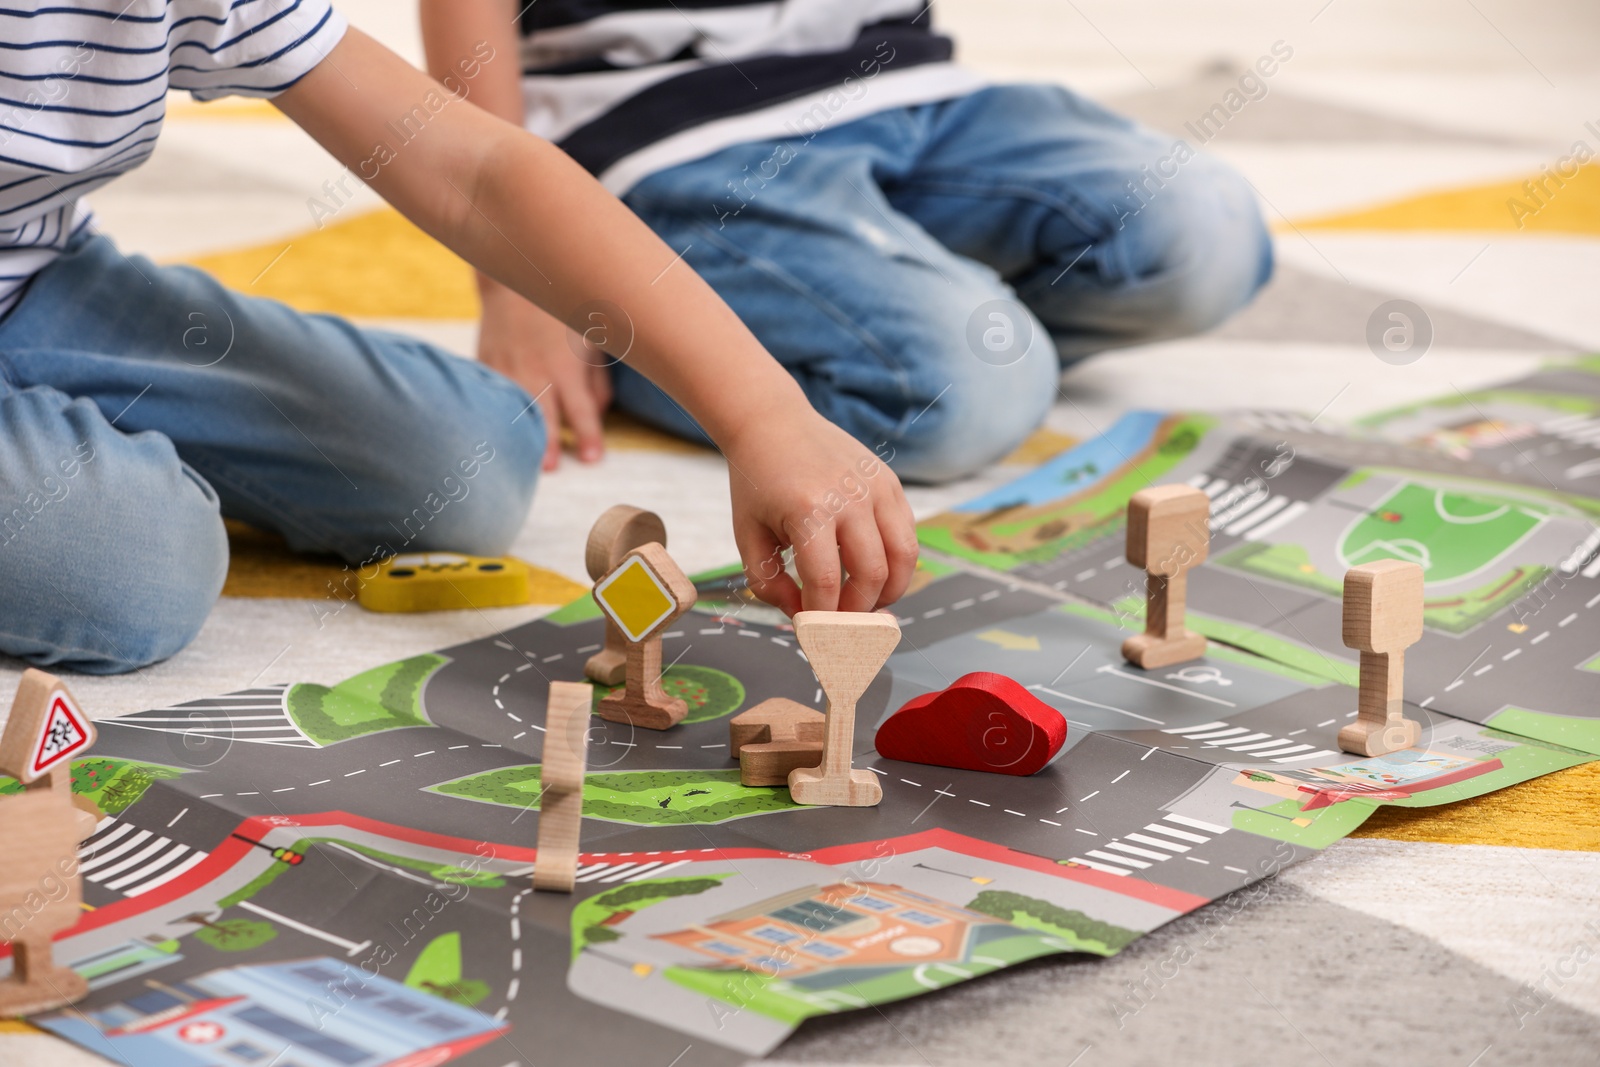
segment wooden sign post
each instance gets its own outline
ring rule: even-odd
[[[868,770],[852,770],[856,705],[899,642],[900,630],[895,616],[884,613],[801,611],[794,616],[795,634],[827,699],[821,766],[793,769],[787,778],[792,800],[804,805],[873,806],[881,800],[882,790],[876,776]]]
[[[657,514],[628,505],[616,505],[604,512],[592,527],[586,544],[585,563],[590,579],[597,582],[620,564],[628,552],[652,541],[665,547],[667,542],[664,524]],[[605,623],[604,647],[586,661],[584,669],[587,677],[607,686],[621,685],[625,678],[627,643],[620,629],[608,616]]]
[[[0,744],[0,771],[24,784],[24,794],[0,800],[0,934],[12,947],[12,974],[0,984],[0,1015],[28,1014],[70,1003],[89,992],[85,980],[73,970],[53,963],[52,936],[76,925],[81,914],[82,895],[76,848],[98,819],[86,816],[72,803],[71,759],[85,755],[96,739],[95,727],[60,680],[44,672],[30,668],[22,677]]]
[[[1344,581],[1342,635],[1345,646],[1360,650],[1358,717],[1340,730],[1337,741],[1342,750],[1371,757],[1413,747],[1420,740],[1421,724],[1403,716],[1404,651],[1423,634],[1424,570],[1416,563],[1389,558],[1347,570]]]
[[[1209,546],[1209,499],[1203,491],[1186,485],[1163,485],[1140,490],[1130,498],[1127,514],[1126,556],[1129,563],[1146,571],[1146,631],[1128,638],[1122,645],[1122,656],[1143,669],[1154,669],[1201,657],[1206,649],[1206,638],[1185,628],[1187,570],[1205,561]]]
[[[574,886],[580,842],[583,782],[586,771],[587,741],[592,688],[584,683],[552,682],[549,689],[541,770],[541,795],[536,857],[532,881],[534,889],[570,893]]]
[[[618,627],[626,644],[624,688],[602,699],[596,711],[603,719],[664,731],[684,719],[688,707],[683,700],[668,697],[661,686],[661,633],[695,603],[696,589],[659,543],[649,543],[627,552],[621,563],[596,583],[593,596],[608,618]]]

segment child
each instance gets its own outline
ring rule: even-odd
[[[106,674],[169,657],[194,637],[220,590],[228,559],[221,514],[281,532],[294,549],[335,553],[356,565],[404,548],[504,552],[526,515],[546,441],[540,410],[523,390],[491,370],[415,341],[227,291],[203,274],[124,255],[95,231],[79,197],[144,161],[161,128],[169,87],[207,99],[233,94],[269,97],[362,180],[499,284],[573,325],[595,304],[620,308],[634,326],[627,364],[654,382],[721,448],[729,463],[736,539],[755,592],[783,609],[872,610],[903,593],[917,554],[910,511],[894,475],[868,450],[818,415],[795,383],[703,281],[563,152],[465,101],[473,69],[460,66],[444,88],[344,22],[325,0],[77,0],[73,5],[0,12],[0,346],[0,650],[38,664]],[[776,561],[792,545],[803,593]],[[483,71],[516,63],[512,54],[474,56]]]
[[[991,84],[951,62],[951,42],[931,31],[928,0],[784,0],[751,4],[641,0],[421,0],[430,63],[441,71],[483,41],[522,60],[488,67],[474,90],[481,105],[557,143],[616,193],[722,296],[802,386],[814,408],[892,461],[901,478],[938,482],[973,472],[1009,452],[1042,420],[1055,395],[1060,364],[1103,349],[1200,332],[1242,306],[1271,274],[1271,247],[1249,184],[1225,166],[1057,87]],[[699,436],[681,410],[625,363],[605,380],[570,358],[564,327],[491,280],[484,280],[480,357],[544,395],[551,424],[571,427],[584,460],[600,455],[599,413],[614,392],[620,407],[670,432]]]

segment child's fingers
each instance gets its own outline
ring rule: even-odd
[[[845,578],[839,597],[838,611],[869,611],[877,607],[890,571],[882,537],[872,512],[858,505],[846,510],[836,528]]]
[[[782,557],[782,547],[767,528],[759,523],[735,520],[736,543],[744,566],[748,587],[754,596],[791,616],[799,609],[801,599],[799,589],[785,569]]]
[[[541,466],[543,471],[548,472],[556,470],[559,466],[562,448],[561,435],[560,406],[555,396],[554,383],[549,383],[539,390],[533,391],[536,403],[543,418],[546,431],[546,445]]]
[[[602,414],[609,408],[614,397],[613,388],[610,375],[606,367],[590,367],[588,371],[590,390],[595,399],[598,408]]]
[[[587,463],[599,460],[603,454],[603,439],[599,405],[589,386],[587,368],[577,368],[577,373],[567,375],[558,386],[561,407],[566,425],[573,430],[575,450],[580,460]]]
[[[874,515],[884,548],[888,573],[875,608],[892,604],[905,594],[915,570],[919,549],[910,508],[901,495],[899,501],[880,502],[875,510]]]
[[[842,569],[836,527],[832,522],[809,534],[795,545],[795,560],[800,579],[802,610],[838,611],[842,582]]]

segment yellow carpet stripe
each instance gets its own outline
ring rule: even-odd
[[[1558,850],[1600,851],[1600,762],[1594,762],[1545,776],[1483,796],[1436,808],[1382,807],[1350,836],[1457,844],[1495,845]]]
[[[300,310],[360,317],[476,320],[480,309],[472,273],[465,263],[394,210],[384,209],[327,222],[323,227],[260,245],[191,258],[185,261],[214,275],[225,285],[243,293],[280,300]]]
[[[1489,233],[1600,236],[1600,165],[1566,166],[1564,177],[1552,163],[1543,172],[1523,179],[1426,193],[1366,209],[1295,220],[1298,229],[1410,232],[1485,232]]]

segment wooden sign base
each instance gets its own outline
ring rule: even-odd
[[[661,669],[660,637],[651,637],[642,642],[628,645],[624,688],[602,699],[596,709],[596,714],[607,721],[625,723],[652,730],[665,730],[681,722],[687,716],[688,706],[683,700],[667,696],[660,683]]]

